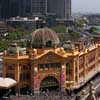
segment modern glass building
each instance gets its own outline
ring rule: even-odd
[[[63,19],[69,19],[71,15],[71,0],[32,0],[31,3],[31,11],[33,15],[43,15],[48,14],[55,15],[58,17],[56,18]]]
[[[47,8],[48,13],[54,14],[58,17],[56,18],[63,19],[69,19],[71,16],[71,0],[48,0],[47,4],[48,6],[48,10]]]
[[[56,15],[57,18],[60,19],[69,19],[71,15],[71,0],[6,0],[6,4],[4,0],[1,0],[1,16],[5,18],[13,17],[18,16],[45,16],[46,14],[53,15],[51,14]]]
[[[44,15],[47,13],[47,0],[31,0],[31,11],[33,16],[37,16],[35,15],[39,16]]]

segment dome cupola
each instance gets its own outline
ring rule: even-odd
[[[56,32],[55,32],[52,30],[48,28],[44,28],[42,29],[38,29],[32,33],[32,46],[36,48],[47,47],[51,47],[58,46],[60,41],[59,40],[58,36],[57,36]]]

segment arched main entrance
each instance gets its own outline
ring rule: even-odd
[[[40,86],[40,90],[43,91],[47,90],[48,89],[50,91],[59,89],[59,84],[58,80],[54,77],[53,76],[49,76],[45,78],[41,81]]]
[[[19,94],[27,95],[25,94],[30,93],[29,90],[30,92],[30,88],[28,84],[21,84],[21,86],[18,91],[19,92],[21,93]]]

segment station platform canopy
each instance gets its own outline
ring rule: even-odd
[[[10,78],[6,78],[0,77],[0,88],[8,89],[16,85],[18,83],[16,81]]]

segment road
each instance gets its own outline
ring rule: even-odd
[[[100,93],[100,74],[98,74],[95,78],[91,80],[93,83],[94,89],[96,89],[96,95],[99,95]],[[86,98],[89,94],[90,86],[89,88],[90,84],[89,82],[85,87],[82,88],[84,89],[80,90],[80,92],[76,95],[80,95],[82,97],[83,96],[82,93],[83,95],[82,90],[84,90],[86,91],[85,95],[86,94],[84,97]]]

